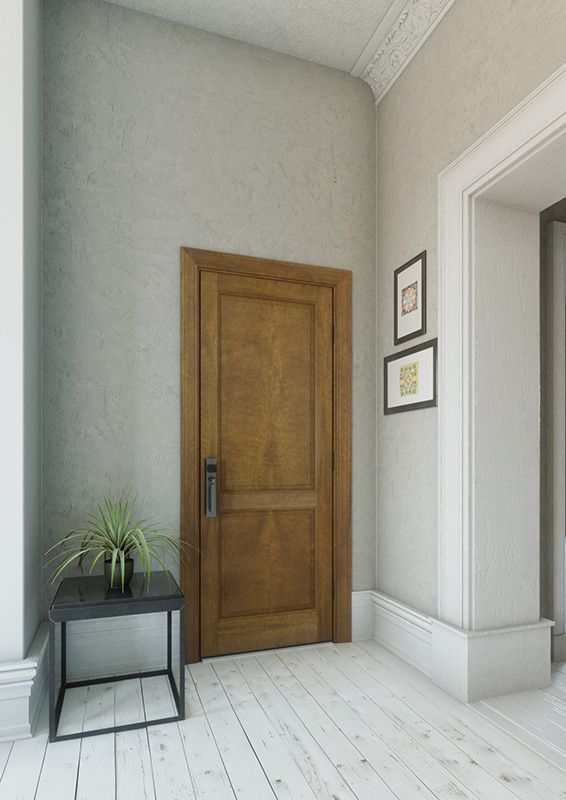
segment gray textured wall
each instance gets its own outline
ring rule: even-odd
[[[566,4],[561,0],[497,0],[458,0],[382,101],[377,111],[377,206],[378,210],[377,293],[377,323],[378,359],[395,351],[393,344],[393,270],[425,248],[428,252],[428,338],[437,334],[437,174],[566,61]],[[437,611],[437,411],[429,408],[418,412],[378,417],[377,458],[377,588],[430,614]],[[382,407],[381,380],[378,384],[378,410]]]
[[[146,512],[177,527],[179,500],[179,247],[186,245],[353,269],[354,281],[354,586],[359,589],[375,586],[375,302],[374,105],[369,86],[344,74],[95,0],[46,0],[44,7],[44,404],[44,544],[78,522],[104,492],[137,491]]]

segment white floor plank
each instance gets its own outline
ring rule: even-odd
[[[141,682],[138,678],[133,680],[115,682],[114,691],[114,710],[115,726],[137,723],[145,719]]]
[[[396,796],[369,762],[347,738],[337,723],[325,713],[314,699],[296,679],[277,656],[260,657],[258,661],[289,703],[297,715],[313,735],[357,797],[361,800],[371,800],[375,798],[390,800]]]
[[[147,733],[146,728],[122,732],[116,734],[116,800],[156,800]]]
[[[521,764],[515,764],[501,753],[495,745],[489,743],[474,731],[461,719],[451,719],[446,696],[441,693],[435,701],[408,686],[403,686],[400,681],[392,683],[388,677],[388,687],[395,696],[394,707],[398,710],[400,702],[403,708],[410,709],[410,714],[418,714],[427,726],[435,731],[429,751],[442,760],[442,753],[454,752],[454,747],[465,756],[470,764],[476,764],[492,777],[484,784],[488,792],[490,787],[497,787],[503,778],[509,785],[509,790],[517,797],[527,800],[538,800],[541,794],[542,786],[537,776],[530,774]],[[364,652],[352,659],[359,667],[366,667],[368,673],[375,681],[383,683],[384,675],[378,664]],[[545,786],[544,790],[550,799],[555,796],[550,787]],[[412,726],[416,733],[423,728],[421,723]]]
[[[177,715],[177,711],[172,697],[168,678],[164,675],[160,675],[141,679],[145,716],[147,720],[168,718]]]
[[[562,751],[566,751],[566,717],[563,710],[557,707],[556,702],[552,702],[552,696],[542,691],[534,691],[489,699],[487,703],[491,708],[525,726],[543,740]]]
[[[224,661],[214,664],[214,669],[224,688],[232,706],[248,736],[251,744],[267,775],[276,796],[282,800],[317,800],[308,783],[294,761],[246,682],[234,661]]]
[[[397,755],[355,713],[345,701],[326,683],[304,658],[294,652],[279,655],[284,664],[338,726],[360,753],[380,775],[397,797],[407,800],[429,800],[436,797],[433,793]]]
[[[436,753],[429,750],[428,737],[433,735],[433,730],[414,731],[410,723],[418,720],[407,721],[401,706],[397,709],[398,713],[392,714],[389,703],[390,697],[372,685],[370,676],[362,674],[355,676],[351,673],[341,672],[332,658],[330,649],[324,656],[320,650],[316,659],[309,657],[308,661],[326,681],[330,681],[337,692],[384,743],[388,744],[430,790],[440,798],[464,797],[470,800],[474,797],[489,798],[491,794],[478,792],[478,782],[481,786],[484,776],[479,773],[472,792],[458,773],[467,766],[463,755],[452,751],[453,765],[446,756],[439,759],[435,757]],[[497,786],[501,800],[509,800],[510,794],[505,788]]]
[[[13,742],[0,742],[0,783],[6,766],[13,746]]]
[[[115,772],[107,767],[116,762],[115,737],[113,733],[83,738],[79,761],[76,800],[96,800],[101,797],[113,800],[116,796],[116,779]],[[116,681],[88,686],[87,692],[84,727],[85,730],[99,730],[114,726],[116,718],[115,709],[117,692],[124,691],[135,692],[135,687],[140,681]]]
[[[196,797],[178,726],[175,722],[169,724],[152,726],[148,728],[148,737],[155,790],[158,800],[192,800]]]
[[[76,800],[115,800],[116,794],[116,784],[115,769],[111,767],[115,762],[115,737],[113,733],[99,735],[83,738],[80,754]]]
[[[101,729],[114,726],[115,714],[115,687],[119,682],[113,682],[109,683],[104,683],[88,686],[84,724],[84,731]]]
[[[76,789],[81,748],[81,739],[73,739],[56,743],[47,747],[36,795],[34,800],[51,800],[56,797],[60,800],[74,800]],[[83,731],[87,701],[87,687],[82,687],[66,692],[58,734],[75,733]]]
[[[473,761],[479,764],[497,780],[507,780],[515,795],[526,800],[538,800],[543,792],[549,798],[564,798],[562,790],[555,793],[552,781],[548,782],[549,770],[544,770],[544,777],[539,770],[535,773],[529,771],[531,759],[523,750],[517,753],[517,748],[508,748],[504,754],[499,747],[499,738],[494,736],[493,727],[488,732],[489,739],[484,738],[485,728],[478,732],[477,715],[437,688],[429,686],[428,680],[420,690],[400,679],[399,673],[395,676],[382,666],[383,650],[372,643],[362,646],[359,653],[354,652],[355,646],[346,651],[349,663],[355,663],[365,669],[382,685],[386,682],[388,688],[398,700],[421,716],[448,740],[452,742]],[[561,776],[556,776],[554,788],[563,787],[564,780]],[[380,663],[372,656],[381,657]]]
[[[354,645],[345,646],[341,652],[357,664],[367,669],[393,693],[428,718],[432,717],[441,729],[459,731],[461,735],[456,736],[458,745],[475,758],[500,779],[515,786],[527,786],[533,782],[541,796],[552,798],[566,798],[566,785],[564,773],[554,765],[546,763],[528,747],[519,744],[511,737],[489,722],[472,706],[464,705],[432,684],[431,680],[397,658],[375,642],[359,642]]]
[[[345,780],[322,748],[282,695],[256,659],[243,658],[237,660],[237,664],[257,699],[288,748],[292,756],[304,775],[316,797],[326,800],[351,800],[356,797]]]
[[[148,737],[155,790],[158,800],[192,800],[196,797],[179,728],[176,723],[162,724],[148,727]],[[142,686],[145,710],[147,719],[157,719],[175,715],[176,711],[167,676],[155,676],[151,678],[142,679]]]
[[[15,742],[12,749],[0,783],[0,800],[33,800],[36,791],[46,751],[48,739],[48,708],[46,699],[41,712],[35,736],[32,738],[19,740]]]
[[[185,673],[186,711],[186,719],[178,724],[197,797],[201,800],[234,800],[235,796],[203,708],[199,699],[188,668]]]
[[[267,800],[275,796],[262,768],[249,744],[248,740],[236,716],[231,708],[227,697],[210,663],[191,664],[190,671],[224,764],[229,775],[232,787],[237,797],[247,800]]]
[[[116,767],[115,784],[116,800],[156,800],[147,731],[144,729],[115,733],[115,759]],[[141,683],[138,679],[130,681],[117,681],[114,690],[114,716],[116,725],[132,724],[144,719],[144,707]]]

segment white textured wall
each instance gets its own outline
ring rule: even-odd
[[[104,492],[127,490],[137,492],[146,512],[177,527],[179,502],[179,247],[185,245],[352,269],[354,279],[354,587],[373,588],[375,579],[375,432],[374,105],[369,87],[348,75],[95,0],[46,0],[44,7],[44,528],[46,545],[81,517]]]
[[[0,31],[0,105],[2,109],[2,125],[0,137],[0,247],[2,252],[0,306],[0,362],[2,373],[2,391],[0,403],[0,504],[2,510],[2,559],[5,567],[0,585],[0,661],[21,659],[25,654],[39,622],[40,598],[39,554],[40,546],[39,512],[40,468],[39,401],[40,392],[39,341],[40,244],[39,225],[40,167],[39,54],[40,0],[6,0],[2,8]]]
[[[478,201],[475,208],[474,339],[475,374],[474,445],[473,467],[474,471],[473,627],[478,630],[533,623],[539,621],[540,437],[540,411],[539,216],[535,213]]]
[[[377,295],[378,360],[393,352],[393,270],[425,248],[428,252],[428,338],[437,334],[437,174],[566,61],[566,4],[561,0],[497,0],[458,0],[377,108],[377,206],[378,212]],[[437,609],[437,410],[431,409],[384,417],[379,410],[377,446],[377,588],[432,615]],[[378,410],[382,407],[382,380],[378,381]]]
[[[0,420],[0,498],[4,531],[3,561],[10,566],[0,584],[0,628],[2,632],[0,643],[0,661],[22,658],[23,654],[23,393],[23,184],[22,177],[23,113],[23,9],[15,0],[4,9],[0,31],[0,100],[3,116],[0,153],[0,211],[2,222],[0,226],[0,244],[2,251],[2,290],[0,294],[0,358],[3,386]]]
[[[24,652],[28,649],[37,630],[41,617],[42,578],[41,571],[42,538],[41,533],[41,272],[41,98],[42,91],[41,70],[41,0],[24,0],[24,37],[23,60],[24,90],[23,120],[24,124],[23,162],[24,266],[24,525]]]

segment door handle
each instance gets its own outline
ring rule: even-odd
[[[215,458],[207,458],[205,461],[205,516],[208,518],[216,517],[217,513],[217,462]]]

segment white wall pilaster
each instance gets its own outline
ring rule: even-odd
[[[440,374],[439,477],[439,595],[438,622],[433,624],[433,679],[462,699],[477,699],[491,694],[547,685],[550,678],[550,623],[539,618],[539,418],[538,211],[557,200],[549,183],[532,191],[537,173],[527,165],[566,133],[566,68],[562,68],[443,172],[439,177]],[[521,196],[506,200],[500,190],[497,203],[506,205],[499,210],[481,205],[505,179],[508,194],[514,186]],[[511,659],[523,676],[520,683],[508,669]],[[520,178],[525,168],[528,181]]]
[[[0,366],[2,377],[0,408],[0,504],[2,510],[2,544],[3,572],[0,584],[0,737],[31,735],[35,710],[34,700],[41,692],[34,680],[41,660],[32,645],[40,620],[41,593],[40,470],[40,377],[40,257],[41,113],[40,100],[41,0],[4,0],[0,30],[0,104],[3,122],[0,131],[0,246],[2,254],[0,305]]]

